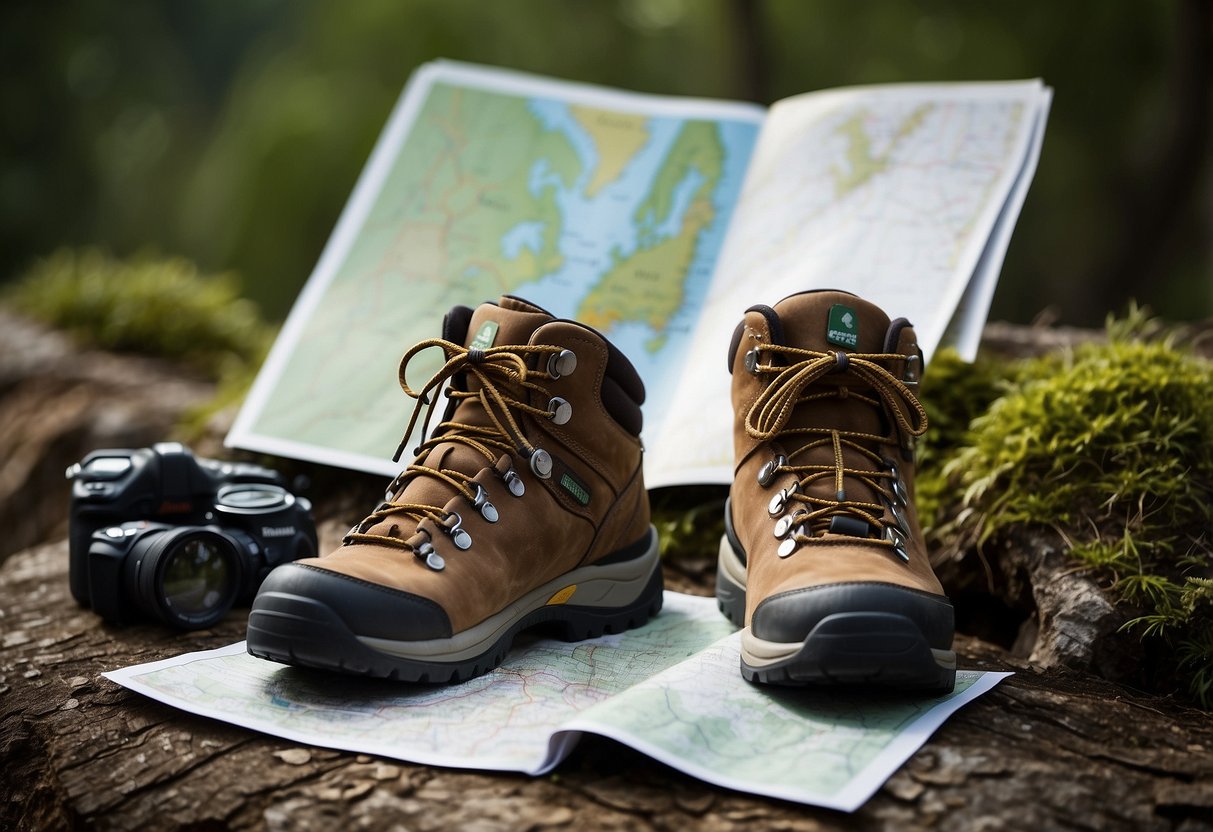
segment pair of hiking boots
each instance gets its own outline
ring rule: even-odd
[[[541,624],[570,641],[639,626],[662,608],[662,573],[642,473],[642,382],[627,358],[595,330],[508,295],[474,310],[457,306],[444,319],[442,337],[418,343],[400,362],[400,383],[417,402],[397,458],[424,411],[423,436],[446,383],[445,411],[434,433],[413,450],[414,460],[390,485],[382,503],[348,533],[336,552],[275,568],[262,586],[250,612],[247,645],[253,655],[298,665],[418,682],[456,682],[487,671],[501,663],[517,632]],[[914,506],[914,441],[926,428],[926,416],[914,393],[923,362],[911,325],[848,293],[820,291],[792,295],[773,307],[753,306],[737,327],[729,350],[736,464],[719,556],[716,594],[721,611],[741,628],[741,673],[749,681],[777,684],[872,684],[933,692],[951,690],[955,673],[952,609],[928,562]],[[417,391],[405,379],[409,361],[429,348],[441,349],[446,363]]]

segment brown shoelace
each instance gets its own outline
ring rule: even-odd
[[[784,358],[781,365],[757,362],[752,371],[772,378],[746,413],[744,427],[750,437],[763,441],[800,434],[808,441],[773,462],[767,474],[790,472],[798,476],[796,487],[784,490],[784,504],[798,503],[801,507],[788,510],[787,538],[802,544],[829,531],[834,516],[849,516],[868,524],[877,535],[885,533],[885,504],[847,498],[846,479],[857,479],[894,506],[904,503],[895,464],[891,464],[871,447],[889,443],[900,444],[900,436],[921,437],[927,426],[927,413],[907,386],[880,363],[906,359],[904,355],[821,352],[780,345],[764,345],[760,351]],[[893,435],[887,436],[835,429],[786,427],[796,407],[812,401],[856,399],[892,415]],[[812,385],[829,374],[841,374],[861,384],[864,392],[857,392],[844,384],[812,391]],[[796,462],[822,446],[831,448],[833,464]],[[873,463],[871,468],[846,467],[843,448],[854,450]],[[810,493],[813,484],[833,478],[834,499]],[[871,542],[897,546],[887,535]]]
[[[528,459],[535,450],[523,433],[514,414],[518,411],[549,419],[554,414],[509,396],[501,387],[511,385],[548,394],[533,378],[550,380],[556,377],[544,370],[527,368],[528,356],[561,354],[562,347],[542,345],[517,345],[472,349],[441,339],[429,339],[416,344],[401,359],[398,376],[402,390],[417,402],[393,460],[399,460],[424,408],[426,412],[422,425],[422,436],[426,436],[441,385],[460,372],[477,381],[467,391],[448,386],[446,395],[450,400],[477,400],[492,424],[475,425],[454,421],[440,422],[434,434],[414,449],[414,461],[389,484],[385,501],[345,536],[343,543],[378,543],[416,551],[430,540],[424,532],[406,539],[398,537],[398,525],[393,525],[387,535],[368,533],[368,529],[391,517],[410,518],[418,522],[427,518],[453,535],[458,532],[457,515],[448,514],[442,506],[393,501],[414,477],[431,477],[444,481],[478,508],[485,499],[481,489],[472,480],[477,472],[470,473],[452,468],[433,468],[421,463],[431,449],[442,443],[460,443],[482,454],[489,466],[495,465],[502,451]],[[443,349],[447,362],[417,391],[407,383],[407,365],[417,354],[434,347]]]

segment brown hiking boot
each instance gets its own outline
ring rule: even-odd
[[[426,405],[426,426],[443,382],[450,379],[445,417],[432,436],[414,451],[415,461],[390,484],[384,503],[347,534],[342,546],[325,557],[302,560],[274,569],[262,586],[250,612],[247,645],[253,655],[295,664],[411,681],[455,682],[487,671],[501,662],[517,631],[545,623],[569,641],[638,626],[661,608],[662,577],[642,474],[641,419],[643,384],[628,360],[597,332],[581,324],[559,319],[524,301],[509,296],[474,310],[456,306],[444,320],[443,338],[420,343],[405,355],[399,372],[403,389],[418,400],[402,448]],[[405,383],[406,364],[429,346],[442,348],[447,362],[418,392]]]
[[[954,687],[953,610],[929,564],[914,504],[914,439],[926,429],[926,416],[913,391],[921,370],[921,356],[911,324],[902,318],[892,322],[879,308],[849,293],[820,291],[792,295],[773,307],[752,306],[734,333],[729,357],[735,418],[735,476],[726,510],[726,533],[720,552],[716,594],[722,612],[742,630],[741,669],[746,680],[779,684],[871,684],[943,692]]]

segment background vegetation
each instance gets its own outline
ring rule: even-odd
[[[0,9],[0,285],[4,299],[101,347],[146,351],[184,361],[221,382],[220,403],[241,396],[273,332],[260,315],[280,320],[308,276],[403,85],[419,63],[443,56],[644,91],[771,102],[799,92],[848,84],[1041,77],[1056,90],[1043,157],[1004,268],[993,315],[1026,323],[1044,310],[1063,323],[1094,325],[1135,297],[1172,321],[1213,315],[1213,141],[1213,1],[1168,2],[891,0],[366,0],[346,4],[318,0],[8,1]],[[923,389],[934,427],[922,456],[921,507],[939,543],[972,542],[1022,523],[1051,525],[1072,541],[1076,567],[1095,571],[1116,599],[1140,612],[1132,626],[1148,641],[1160,644],[1181,684],[1205,706],[1213,704],[1213,580],[1209,567],[1213,493],[1213,369],[1152,335],[1139,315],[1113,329],[1110,344],[1029,362],[964,364],[944,353],[935,360]],[[721,492],[705,489],[655,495],[665,554],[713,551],[720,534]]]
[[[0,282],[18,276],[36,258],[65,245],[98,244],[123,257],[149,248],[195,261],[205,272],[232,272],[271,319],[283,317],[315,261],[395,99],[418,63],[442,56],[646,91],[769,101],[806,90],[857,83],[1042,77],[1057,90],[1041,165],[1010,250],[995,307],[995,315],[1025,322],[1049,307],[1065,322],[1095,324],[1134,296],[1170,319],[1207,316],[1213,309],[1209,234],[1213,221],[1209,131],[1211,14],[1208,0],[1142,3],[1030,0],[982,3],[827,0],[360,0],[354,3],[289,0],[131,2],[8,0],[0,14]]]

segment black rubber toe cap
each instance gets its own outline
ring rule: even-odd
[[[765,640],[783,643],[803,641],[818,623],[832,614],[873,612],[900,615],[915,623],[932,648],[950,649],[954,633],[954,615],[952,606],[946,597],[891,584],[871,582],[833,584],[788,591],[766,598],[756,608],[751,619],[751,631],[754,636]]]
[[[401,640],[422,640],[452,637],[452,628],[446,612],[432,600],[307,564],[289,563],[275,568],[264,581],[253,603],[251,614],[259,612],[279,613],[319,619],[335,614],[355,636]]]

